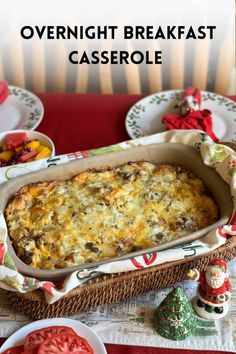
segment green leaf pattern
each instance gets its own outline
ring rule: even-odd
[[[213,145],[208,145],[206,148],[206,153],[208,157],[208,161],[211,163],[214,163],[222,161],[228,156],[228,152],[226,148],[222,145],[215,144]]]
[[[236,103],[222,96],[220,96],[214,93],[203,93],[202,96],[202,100],[203,102],[208,100],[213,101],[218,105],[221,106],[225,106],[227,110],[232,112],[236,112]]]
[[[22,126],[22,129],[32,130],[41,117],[41,111],[37,108],[38,102],[36,98],[29,92],[20,88],[14,87],[10,87],[9,90],[9,95],[11,95],[15,96],[21,101],[28,107],[32,109],[29,114],[28,122]]]
[[[166,94],[157,95],[159,94],[152,96],[150,101],[149,102],[150,104],[154,104],[158,105],[162,102],[166,102],[168,101],[168,97],[167,99]]]
[[[144,112],[148,109],[148,105],[159,105],[162,103],[172,101],[173,105],[171,110],[176,111],[179,109],[180,102],[182,101],[182,97],[184,92],[183,90],[178,90],[176,91],[163,93],[161,94],[157,94],[150,96],[150,100],[146,104],[146,106],[141,103],[137,103],[131,110],[128,114],[126,124],[131,129],[131,133],[134,138],[138,138],[144,136],[140,124],[140,120],[141,118],[140,113]],[[236,103],[226,98],[215,93],[207,92],[202,92],[202,102],[209,101],[213,101],[219,106],[225,106],[226,110],[232,112],[236,112]],[[234,118],[235,123],[236,122],[236,118]]]
[[[132,129],[132,133],[135,138],[138,138],[142,136],[140,127],[138,123],[138,121],[140,118],[140,114],[141,112],[145,112],[146,108],[146,107],[141,104],[135,104],[130,113],[128,114],[126,123],[128,127],[129,127]]]

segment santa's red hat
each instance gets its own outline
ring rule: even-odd
[[[218,259],[214,259],[208,264],[207,269],[207,270],[213,268],[218,268],[225,272],[226,272],[227,268],[227,262],[220,258]]]

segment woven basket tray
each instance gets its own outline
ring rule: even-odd
[[[8,292],[8,296],[14,308],[15,309],[24,313],[32,318],[37,319],[55,317],[60,317],[73,314],[77,312],[87,310],[102,305],[123,300],[151,290],[165,288],[177,282],[185,279],[187,271],[192,268],[196,268],[200,270],[204,270],[209,262],[214,258],[221,257],[228,261],[233,259],[236,255],[236,237],[231,237],[226,244],[211,252],[202,256],[188,258],[180,261],[170,262],[160,265],[144,269],[112,275],[106,275],[93,279],[71,291],[55,303],[50,305],[45,302],[43,291],[38,290],[24,294],[13,292]]]

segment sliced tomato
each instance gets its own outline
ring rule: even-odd
[[[25,351],[34,349],[39,347],[39,346],[43,341],[56,334],[68,334],[77,335],[77,334],[72,328],[65,326],[50,326],[52,327],[41,328],[43,329],[33,331],[27,335],[24,341],[24,349]]]
[[[24,346],[22,345],[20,346],[18,346],[12,347],[4,351],[2,354],[21,354],[24,350]]]
[[[94,352],[93,350],[85,339],[76,335],[65,334],[61,334],[59,335],[54,335],[46,340],[40,345],[38,350],[38,354],[63,354],[61,353],[68,354],[93,354]]]

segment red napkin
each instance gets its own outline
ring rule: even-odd
[[[210,136],[216,142],[220,140],[215,136],[212,130],[212,112],[206,109],[200,111],[201,99],[201,94],[200,90],[192,87],[186,88],[182,98],[184,99],[180,106],[180,114],[176,115],[172,114],[164,116],[162,121],[166,126],[169,130],[174,129],[198,129],[203,131]]]
[[[6,81],[0,81],[0,105],[3,104],[3,103],[7,98],[9,94],[8,85]]]

